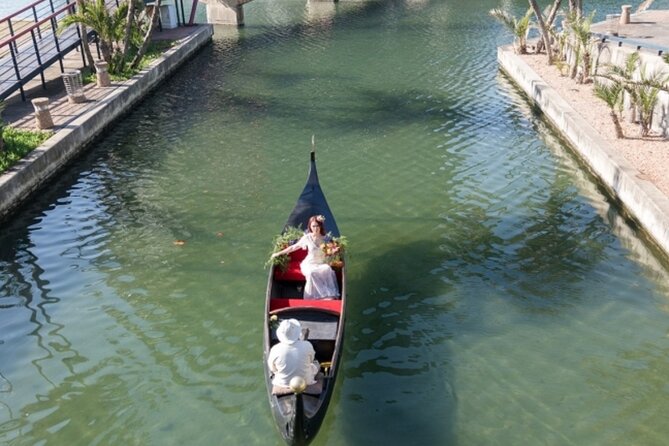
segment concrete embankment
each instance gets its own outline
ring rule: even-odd
[[[150,66],[131,79],[123,82],[115,82],[112,86],[102,89],[91,86],[87,96],[96,98],[80,105],[74,104],[68,105],[66,99],[61,100],[61,106],[77,109],[75,113],[64,125],[57,126],[54,135],[32,152],[22,161],[0,177],[0,220],[6,217],[65,166],[71,159],[80,153],[104,130],[146,96],[198,50],[211,41],[214,28],[210,25],[200,25],[189,30],[188,35],[181,39],[161,57],[152,62]]]
[[[511,47],[500,47],[497,54],[500,67],[529,97],[542,111],[547,119],[571,146],[575,153],[589,166],[592,171],[610,191],[612,195],[622,204],[627,212],[638,222],[665,253],[669,253],[669,198],[660,191],[650,182],[642,179],[638,171],[630,166],[624,158],[610,149],[597,131],[580,117],[575,110],[548,85],[520,58],[514,54]]]

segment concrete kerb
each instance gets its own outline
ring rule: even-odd
[[[116,119],[130,110],[132,106],[148,94],[161,82],[204,45],[210,41],[213,35],[213,26],[207,24],[182,40],[179,44],[169,50],[161,57],[152,62],[150,66],[132,78],[115,87],[108,95],[98,101],[33,151],[23,160],[0,177],[0,220],[6,217],[17,207],[46,182],[70,160],[84,150],[88,144]]]
[[[575,153],[582,159],[609,190],[622,204],[626,210],[644,229],[664,252],[669,254],[669,198],[660,191],[650,182],[642,179],[640,173],[629,164],[623,157],[611,150],[606,142],[592,126],[582,120],[572,107],[553,90],[519,57],[513,51],[511,46],[498,48],[498,62],[501,68],[539,107],[545,116],[570,144]]]

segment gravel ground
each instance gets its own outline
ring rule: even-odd
[[[528,54],[521,57],[537,74],[578,112],[582,115],[584,120],[590,123],[610,145],[615,150],[623,156],[633,168],[639,171],[639,178],[650,181],[661,191],[669,197],[669,141],[657,135],[641,138],[639,125],[623,121],[624,139],[617,139],[613,122],[610,116],[610,111],[605,102],[595,96],[593,92],[593,84],[578,84],[567,76],[562,76],[556,67],[548,65],[544,54]]]

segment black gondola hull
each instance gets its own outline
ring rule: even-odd
[[[341,298],[333,301],[317,301],[303,300],[299,297],[292,299],[286,297],[285,287],[275,277],[274,266],[270,271],[267,286],[264,322],[264,362],[266,384],[270,405],[277,429],[288,445],[302,446],[309,444],[319,431],[327,411],[333,392],[342,351],[346,303],[346,270],[345,265],[338,274]],[[271,380],[271,372],[267,363],[269,352],[273,344],[277,342],[271,319],[272,314],[280,319],[295,318],[299,320],[302,326],[310,329],[309,339],[316,352],[316,357],[322,365],[329,364],[322,372],[322,388],[320,393],[309,393],[309,389],[302,394],[274,395]],[[321,190],[316,170],[315,157],[312,151],[310,169],[306,184],[284,228],[290,226],[306,228],[308,219],[313,215],[324,215],[326,219],[326,229],[335,237],[340,235],[333,215]]]

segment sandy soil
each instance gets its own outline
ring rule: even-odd
[[[567,76],[562,76],[557,68],[547,64],[545,55],[528,54],[521,57],[536,73],[593,126],[617,153],[622,154],[629,164],[640,172],[639,178],[651,181],[661,191],[669,197],[669,140],[656,136],[641,138],[639,125],[623,122],[625,139],[617,139],[614,126],[610,116],[610,111],[605,102],[595,96],[593,92],[593,84],[578,84]]]

